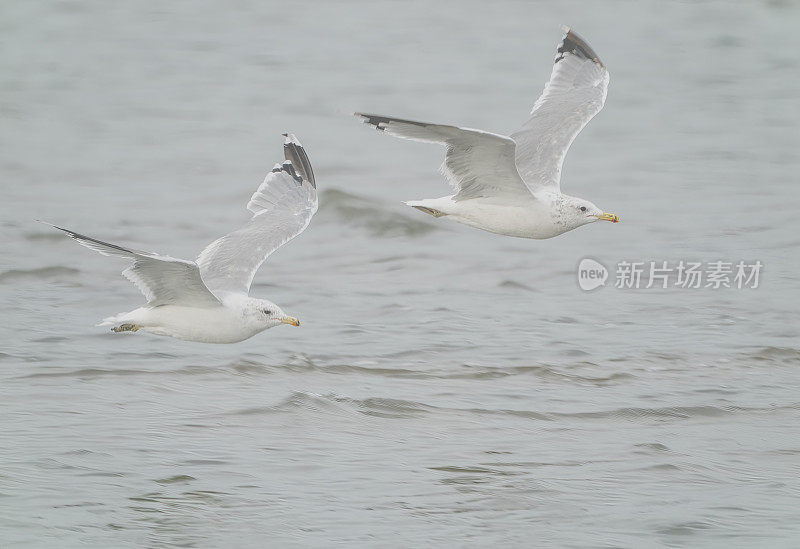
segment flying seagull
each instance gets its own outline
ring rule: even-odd
[[[185,340],[212,343],[236,343],[279,324],[301,325],[299,320],[285,314],[281,308],[268,300],[248,297],[249,289],[256,271],[271,253],[306,229],[318,206],[314,174],[305,150],[293,134],[285,134],[284,148],[285,162],[276,165],[250,199],[247,208],[254,215],[243,227],[214,241],[203,250],[195,262],[131,249],[105,242],[51,224],[85,246],[107,256],[116,256],[132,260],[133,264],[123,271],[123,275],[137,286],[147,299],[147,304],[132,311],[104,319],[99,325],[111,325],[114,332],[131,332],[142,331]]]
[[[356,113],[363,121],[388,134],[401,138],[446,145],[446,156],[442,169],[456,193],[441,198],[410,201],[405,203],[435,217],[447,217],[464,224],[498,234],[525,238],[546,239],[598,220],[618,222],[618,216],[603,211],[591,202],[564,194],[560,191],[560,179],[563,160],[576,135],[601,109],[606,98],[609,76],[607,69],[589,45],[569,28],[564,27],[565,35],[558,49],[550,79],[523,126],[509,137],[474,129],[420,122],[372,114]]]

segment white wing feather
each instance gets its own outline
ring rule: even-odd
[[[529,120],[511,136],[516,143],[516,164],[521,176],[532,191],[542,186],[559,187],[563,160],[572,142],[585,125],[602,109],[607,93],[609,74],[606,68],[586,42],[569,29],[565,28],[566,33],[559,47],[550,79],[543,92],[534,105]]]
[[[225,293],[247,294],[256,271],[272,252],[305,230],[318,207],[316,188],[312,169],[304,149],[294,136],[289,134],[284,145],[286,161],[272,170],[251,198],[247,207],[254,215],[245,226],[218,239],[207,246],[200,254],[197,261],[204,282],[215,295],[219,296]]]
[[[61,230],[84,246],[107,256],[115,256],[134,260],[133,264],[121,273],[136,286],[146,298],[149,305],[154,307],[168,304],[208,308],[222,305],[204,284],[197,265],[189,261],[126,248],[89,237],[51,224],[55,228]]]
[[[441,169],[447,177],[456,193],[453,198],[455,201],[483,197],[503,197],[514,198],[524,194],[531,198],[530,193],[517,171],[515,163],[515,142],[508,137],[479,130],[420,122],[371,114],[354,113],[363,118],[364,122],[390,135],[402,138],[424,142],[444,144],[446,148],[446,157]]]

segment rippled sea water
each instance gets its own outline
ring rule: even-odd
[[[800,420],[798,319],[800,112],[800,8],[794,2],[577,2],[233,2],[111,3],[96,1],[2,3],[0,15],[0,541],[2,547],[800,547]],[[598,223],[544,242],[505,238],[425,216],[402,205],[400,200],[442,196],[448,189],[436,170],[443,154],[437,147],[383,137],[348,116],[355,109],[511,133],[522,122],[549,74],[562,23],[571,25],[591,43],[612,73],[607,105],[577,139],[566,161],[562,188],[622,217],[620,225]],[[319,212],[306,232],[271,257],[256,277],[253,293],[273,300],[304,322],[301,328],[280,327],[233,346],[211,346],[95,328],[99,318],[136,307],[143,299],[119,274],[125,263],[99,256],[32,220],[40,218],[115,242],[186,258],[246,219],[245,201],[281,154],[281,132],[295,131],[309,150],[321,192]],[[617,289],[579,290],[575,266],[586,256],[612,267],[619,261],[762,261],[764,268],[758,289]]]

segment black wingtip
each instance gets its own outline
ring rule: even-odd
[[[281,166],[281,170],[287,173],[299,183],[302,184],[303,178],[301,175],[296,172],[294,166],[290,160],[286,160]]]
[[[35,219],[35,221],[46,225],[53,228],[64,232],[70,235],[77,234],[70,230],[53,224],[49,222],[39,219]]]
[[[585,40],[584,40],[569,27],[563,26],[565,34],[559,46],[554,63],[561,61],[568,52],[581,58],[590,60],[604,68],[604,65],[592,48],[588,44]]]
[[[145,252],[140,252],[103,241],[94,238],[50,223],[42,220],[36,220],[42,223],[50,226],[65,233],[69,237],[78,241],[84,245],[88,242],[97,244],[123,252],[128,253],[140,254]]]
[[[390,118],[378,115],[356,112],[353,115],[361,118],[361,122],[365,124],[373,126],[376,130],[384,131],[386,128],[381,126],[382,122],[384,124],[392,120]]]
[[[432,125],[428,123],[380,115],[355,112],[354,115],[362,118],[362,122],[372,126],[381,131],[385,131],[387,124],[393,122],[415,125],[422,127],[427,127]]]
[[[300,178],[309,182],[316,189],[314,172],[307,154],[304,148],[297,138],[289,132],[282,134],[285,138],[284,147],[284,153],[286,161],[284,167],[288,163],[291,169],[290,175],[296,179]]]

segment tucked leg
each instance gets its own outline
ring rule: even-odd
[[[141,326],[134,324],[130,324],[126,323],[116,327],[112,327],[112,331],[117,333],[121,332],[130,331],[135,332],[139,330]]]
[[[446,214],[438,210],[431,208],[430,208],[423,206],[422,206],[415,205],[411,206],[423,212],[431,215],[438,218],[443,216],[446,215]]]

